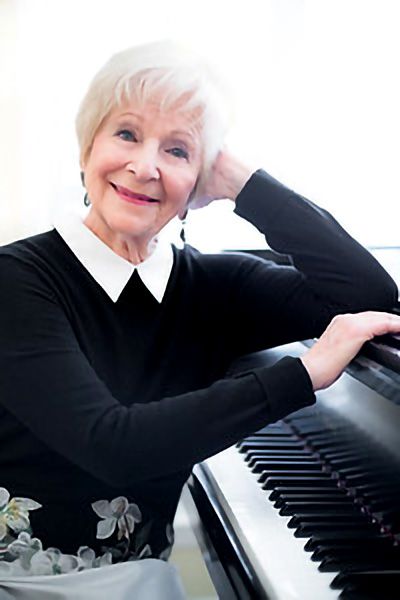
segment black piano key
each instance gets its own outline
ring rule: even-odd
[[[320,451],[330,452],[350,450],[354,450],[354,442],[349,443],[348,439],[344,437],[337,437],[333,438],[328,436],[311,439],[306,439],[307,446],[316,449]]]
[[[277,454],[273,453],[269,454],[260,454],[257,452],[256,454],[252,454],[248,453],[245,459],[247,463],[251,469],[257,465],[258,463],[267,461],[272,462],[289,463],[297,460],[307,464],[315,464],[322,465],[315,456],[303,456],[295,455]]]
[[[270,425],[255,433],[245,439],[256,439],[260,437],[264,439],[268,438],[289,437],[294,437],[292,429],[287,425],[283,424],[279,426],[275,427]]]
[[[322,487],[324,486],[308,486],[278,486],[273,490],[269,496],[269,500],[273,501],[286,495],[297,495],[315,495],[328,496],[346,497],[346,491],[337,487],[337,485]]]
[[[357,589],[348,587],[341,591],[338,597],[338,600],[383,600],[382,593],[370,591],[366,592],[365,590],[358,591]],[[399,600],[399,596],[393,591],[386,591],[384,598],[384,600]]]
[[[383,570],[357,571],[353,572],[342,572],[335,576],[330,585],[331,588],[336,589],[341,589],[348,585],[357,587],[358,586],[362,586],[367,590],[369,589],[375,592],[380,590],[382,594],[385,589],[395,590],[397,594],[400,589],[400,569],[392,570],[385,569]]]
[[[361,491],[359,492],[372,492],[380,490],[386,491],[393,490],[391,491],[400,490],[400,484],[394,477],[392,472],[391,477],[383,481],[375,481],[373,480],[367,483],[361,484],[356,487]]]
[[[322,471],[322,466],[318,461],[312,462],[305,461],[301,460],[282,461],[274,461],[256,460],[252,467],[252,471],[258,473],[262,472],[281,471],[285,470],[295,472],[303,470],[312,471]]]
[[[322,572],[336,572],[345,570],[346,572],[379,569],[397,569],[399,566],[399,559],[385,556],[375,556],[370,558],[358,557],[356,552],[356,556],[346,556],[341,559],[333,557],[326,558],[318,565],[318,569]]]
[[[275,462],[285,462],[296,461],[300,460],[307,463],[314,462],[319,462],[317,458],[315,457],[305,455],[305,456],[297,454],[291,455],[272,453],[246,453],[245,461],[251,469],[254,466],[256,462],[266,461]]]
[[[371,464],[366,467],[362,465],[358,465],[351,467],[340,468],[340,475],[343,477],[362,474],[373,478],[378,475],[380,478],[390,476],[392,472],[392,469],[383,467],[382,465]]]
[[[362,494],[369,495],[367,494],[376,495],[379,493],[384,494],[396,494],[400,495],[400,485],[393,481],[389,480],[384,483],[380,482],[368,484],[360,485],[353,488],[360,494]]]
[[[246,455],[245,460],[252,458],[256,456],[263,457],[271,457],[294,458],[302,456],[309,456],[317,459],[318,457],[313,453],[309,450],[301,449],[287,449],[283,450],[269,449],[261,449],[257,448],[246,451]]]
[[[336,523],[346,523],[350,524],[357,523],[366,523],[368,522],[364,516],[360,513],[359,515],[353,511],[351,514],[337,514],[336,512],[323,511],[311,514],[305,513],[298,513],[292,517],[288,523],[288,527],[296,529],[303,524],[309,524],[319,522],[331,523],[333,525]]]
[[[331,544],[321,543],[313,552],[311,559],[319,562],[329,557],[342,560],[351,560],[355,557],[358,558],[370,558],[378,554],[380,558],[390,558],[399,560],[399,556],[394,549],[388,540],[368,540],[364,539],[359,543],[351,543],[343,544],[331,542]]]
[[[293,431],[289,426],[285,428],[269,428],[259,432],[253,434],[246,439],[252,440],[263,439],[280,439],[291,438],[296,437]]]
[[[239,443],[241,446],[255,444],[265,444],[270,442],[272,443],[295,442],[299,443],[300,441],[298,437],[292,431],[287,433],[279,433],[272,435],[265,434],[258,436],[249,436]]]
[[[383,498],[390,498],[394,500],[397,498],[400,498],[400,490],[394,490],[389,487],[385,489],[383,488],[369,489],[371,490],[360,488],[350,488],[350,493],[355,496],[355,501],[362,500],[374,502],[375,500],[379,500]]]
[[[258,480],[264,489],[271,489],[282,482],[286,485],[290,481],[295,482],[298,486],[300,483],[308,485],[304,482],[313,480],[314,484],[325,485],[324,482],[329,482],[329,485],[336,484],[329,473],[319,472],[308,470],[297,471],[295,474],[283,470],[281,471],[277,471],[263,472],[259,475]]]
[[[246,443],[242,443],[239,448],[240,452],[246,452],[250,450],[259,449],[265,449],[286,450],[297,449],[299,450],[305,448],[305,443],[295,440],[294,441],[278,442],[273,442],[261,441],[258,443],[254,442],[250,444]]]
[[[354,505],[348,499],[345,495],[341,496],[339,491],[338,495],[330,493],[330,495],[326,494],[318,494],[314,493],[304,494],[294,494],[290,493],[280,494],[279,498],[275,500],[274,505],[277,509],[283,506],[288,502],[317,503],[315,502],[331,503],[335,503],[339,505],[345,505],[349,504]]]
[[[339,531],[342,532],[359,532],[357,533],[369,532],[377,534],[379,533],[379,528],[371,524],[365,523],[365,521],[348,523],[350,522],[341,522],[337,521],[333,523],[329,521],[324,521],[321,519],[320,521],[309,523],[301,523],[297,528],[294,534],[295,537],[306,537],[308,538],[314,535],[329,535]]]
[[[384,483],[386,479],[387,475],[381,475],[378,473],[372,474],[374,475],[364,473],[360,474],[345,474],[340,473],[339,476],[334,474],[334,476],[343,480],[345,485],[349,489],[365,484],[371,484],[371,482],[375,480],[375,484]],[[390,473],[388,476],[390,477]]]
[[[286,501],[283,506],[279,510],[279,514],[283,516],[289,516],[303,514],[311,515],[324,513],[325,509],[327,513],[334,512],[335,517],[344,516],[357,516],[360,514],[356,507],[351,503],[343,505],[341,502],[326,502],[322,501],[318,502],[306,502]]]
[[[361,506],[365,505],[369,511],[373,513],[377,511],[389,511],[395,506],[399,503],[400,495],[394,495],[390,497],[372,498],[356,498],[355,503]]]
[[[280,420],[273,423],[270,423],[251,435],[254,436],[262,434],[264,435],[270,432],[281,431],[288,429],[288,426],[284,420]]]
[[[380,524],[387,525],[394,532],[400,532],[400,513],[397,511],[387,510],[389,511],[385,511],[373,512],[371,513],[373,520],[377,520]]]
[[[245,439],[250,441],[265,440],[277,441],[289,439],[298,439],[298,437],[293,430],[289,426],[285,429],[278,428],[274,430],[270,429],[264,432],[261,431],[246,438]]]
[[[310,487],[314,486],[325,487],[331,487],[337,489],[337,482],[331,478],[329,474],[325,473],[312,473],[303,471],[296,474],[296,476],[290,476],[287,472],[275,473],[272,475],[265,473],[260,474],[258,480],[262,485],[262,489],[273,489],[278,486],[282,485],[289,486],[291,485],[296,486],[305,486]]]
[[[371,468],[372,464],[371,459],[367,457],[363,459],[358,458],[352,457],[345,457],[330,459],[325,458],[325,459],[332,469],[341,471],[346,468],[355,468],[360,469],[363,467],[367,467],[367,469]]]
[[[370,457],[370,453],[363,451],[359,451],[352,449],[347,449],[345,450],[341,449],[333,452],[320,451],[320,454],[323,455],[326,460],[330,460],[340,458],[347,458],[352,457],[356,458],[358,457],[362,459]]]
[[[328,445],[334,446],[338,441],[345,445],[351,443],[351,437],[349,431],[344,429],[333,431],[326,428],[319,433],[311,434],[307,435],[307,442],[322,441]]]
[[[246,462],[249,462],[250,460],[255,458],[269,460],[275,459],[284,460],[295,460],[310,459],[317,460],[321,462],[320,458],[316,455],[308,451],[298,450],[289,450],[261,449],[257,449],[255,450],[247,451],[244,458]]]
[[[392,538],[389,536],[371,532],[364,529],[362,530],[354,530],[346,529],[342,531],[336,529],[326,534],[315,534],[311,536],[305,544],[304,549],[311,552],[317,549],[323,544],[334,545],[335,543],[344,544],[348,542],[360,542],[383,539],[392,544]]]
[[[298,424],[293,424],[293,430],[300,435],[311,439],[311,436],[326,435],[326,428],[323,426],[314,425],[308,426],[303,426],[299,427]]]

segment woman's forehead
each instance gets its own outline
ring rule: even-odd
[[[152,125],[161,126],[166,129],[186,132],[195,138],[201,137],[202,121],[202,110],[198,107],[192,107],[181,100],[167,104],[162,103],[162,98],[155,96],[144,100],[133,97],[124,101],[120,104],[115,106],[110,112],[107,120],[112,119],[132,119],[141,126]]]

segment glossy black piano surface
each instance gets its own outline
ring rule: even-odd
[[[397,339],[385,338],[367,346],[342,377],[330,389],[319,392],[317,405],[292,414],[282,421],[267,427],[227,450],[197,466],[189,483],[195,529],[220,599],[319,600],[400,600],[400,352]],[[246,357],[238,368],[246,369],[251,364],[271,364],[284,355],[300,356],[306,349],[305,344],[298,343]]]

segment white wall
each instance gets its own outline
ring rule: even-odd
[[[399,245],[399,195],[400,93],[399,89],[400,6],[397,0],[226,0],[189,1],[185,0],[108,0],[4,0],[0,4],[0,116],[2,173],[0,179],[0,244],[51,227],[51,214],[66,205],[82,202],[73,119],[80,99],[94,71],[115,51],[151,39],[173,37],[193,45],[218,63],[232,83],[237,103],[236,127],[230,138],[232,146],[246,158],[254,160],[273,175],[331,211],[361,242],[371,245]],[[189,242],[207,251],[226,247],[263,247],[263,238],[232,215],[230,203],[222,202],[190,215],[188,230]],[[207,237],[202,233],[207,221]]]

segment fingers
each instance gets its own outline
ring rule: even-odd
[[[336,316],[331,322],[320,338],[314,345],[302,358],[303,363],[310,375],[314,390],[326,388],[338,378],[348,364],[359,351],[364,343],[379,335],[400,333],[400,316],[390,313],[370,311],[356,314],[345,314]]]
[[[366,341],[372,339],[373,337],[390,333],[400,333],[400,316],[395,314],[375,311],[367,311],[362,313],[338,315],[332,320],[326,331],[332,332],[334,330],[338,330],[342,333],[356,340],[362,340]]]

